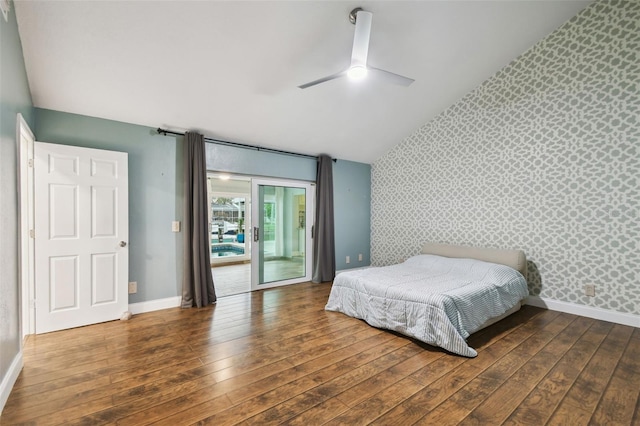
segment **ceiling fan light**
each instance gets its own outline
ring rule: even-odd
[[[349,68],[347,72],[348,77],[353,80],[359,80],[364,79],[367,75],[367,68],[361,65],[357,65]]]

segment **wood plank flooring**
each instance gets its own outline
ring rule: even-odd
[[[0,417],[0,424],[69,425],[180,425],[184,424],[247,425],[281,424],[378,425],[640,425],[640,329],[526,306],[517,313],[470,337],[469,344],[478,350],[477,358],[464,358],[387,331],[375,329],[361,321],[323,310],[331,285],[306,283],[220,298],[216,306],[199,309],[171,309],[133,316],[132,320],[111,322],[27,338],[24,351],[25,366]]]

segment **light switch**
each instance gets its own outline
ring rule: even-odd
[[[176,233],[179,232],[180,232],[180,221],[173,221],[172,224],[172,232]]]

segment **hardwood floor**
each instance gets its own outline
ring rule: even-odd
[[[25,366],[0,417],[1,424],[74,425],[116,424],[129,425],[160,424],[296,424],[479,425],[639,425],[640,329],[526,306],[514,315],[470,337],[469,344],[478,350],[478,357],[472,359],[456,356],[396,334],[370,327],[362,321],[323,310],[331,286],[306,283],[220,298],[217,305],[200,309],[171,309],[133,316],[132,320],[112,322],[28,338],[24,351]]]

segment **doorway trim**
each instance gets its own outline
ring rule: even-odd
[[[34,170],[33,165],[35,136],[21,113],[17,114],[16,137],[18,148],[18,182],[19,212],[19,254],[20,308],[21,312],[20,319],[21,336],[23,340],[27,335],[35,333],[35,256],[33,232],[34,228]]]

